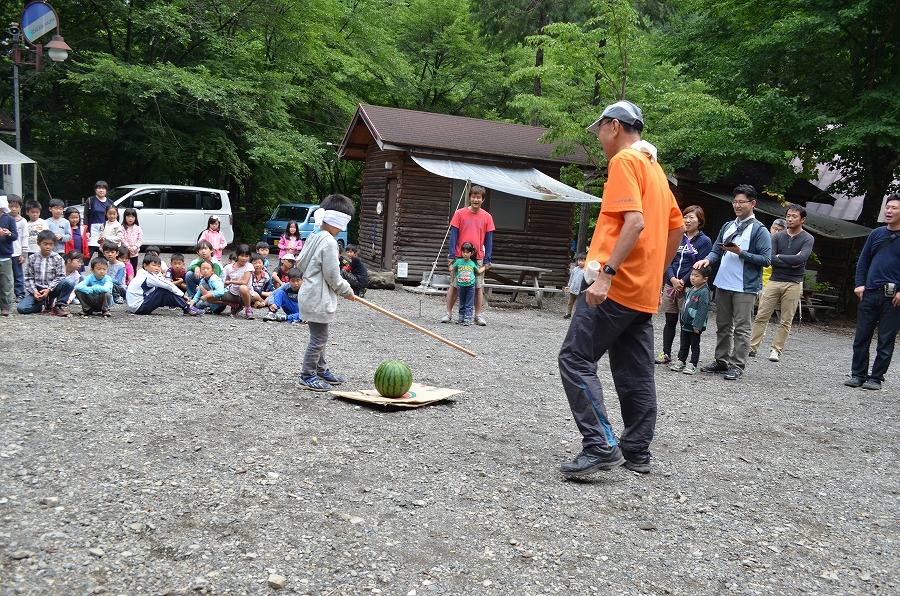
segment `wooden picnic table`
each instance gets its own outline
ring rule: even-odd
[[[511,301],[515,301],[519,292],[534,293],[538,307],[542,308],[543,293],[563,292],[560,288],[545,287],[541,285],[541,276],[553,270],[534,266],[502,264],[494,262],[485,272],[485,277],[496,281],[497,283],[485,280],[484,289],[486,297],[490,297],[493,290],[512,291]]]

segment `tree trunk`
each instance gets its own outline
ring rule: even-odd
[[[587,240],[587,234],[591,210],[591,203],[582,203],[581,206],[580,220],[576,245],[576,253],[586,252]]]

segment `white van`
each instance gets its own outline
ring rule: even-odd
[[[152,245],[174,247],[194,247],[201,232],[206,229],[210,215],[219,216],[222,232],[230,245],[234,239],[232,211],[228,191],[201,187],[148,184],[131,184],[110,189],[107,196],[115,203],[119,210],[120,222],[125,208],[134,207],[137,211],[139,224],[143,231],[143,246]]]

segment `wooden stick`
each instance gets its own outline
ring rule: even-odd
[[[426,335],[444,343],[472,357],[477,357],[476,353],[465,348],[404,318],[399,316],[360,297],[354,297],[354,300],[396,320]]]

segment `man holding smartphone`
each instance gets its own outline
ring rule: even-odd
[[[715,351],[715,361],[701,368],[701,372],[714,373],[725,373],[725,380],[737,380],[741,378],[749,355],[754,305],[762,286],[762,269],[771,264],[771,236],[765,226],[755,218],[754,211],[757,193],[754,187],[749,185],[740,185],[733,190],[733,207],[737,218],[726,224],[720,231],[708,258],[697,261],[694,268],[720,263],[714,282],[716,289],[716,307],[717,339]]]
[[[857,325],[853,348],[851,377],[843,383],[850,387],[861,387],[872,390],[879,390],[889,367],[900,322],[900,231],[900,194],[891,194],[885,201],[885,226],[872,230],[865,244],[857,264],[855,293],[861,301],[858,308]],[[878,336],[875,359],[870,373],[868,372],[869,360],[869,347],[877,324]]]

